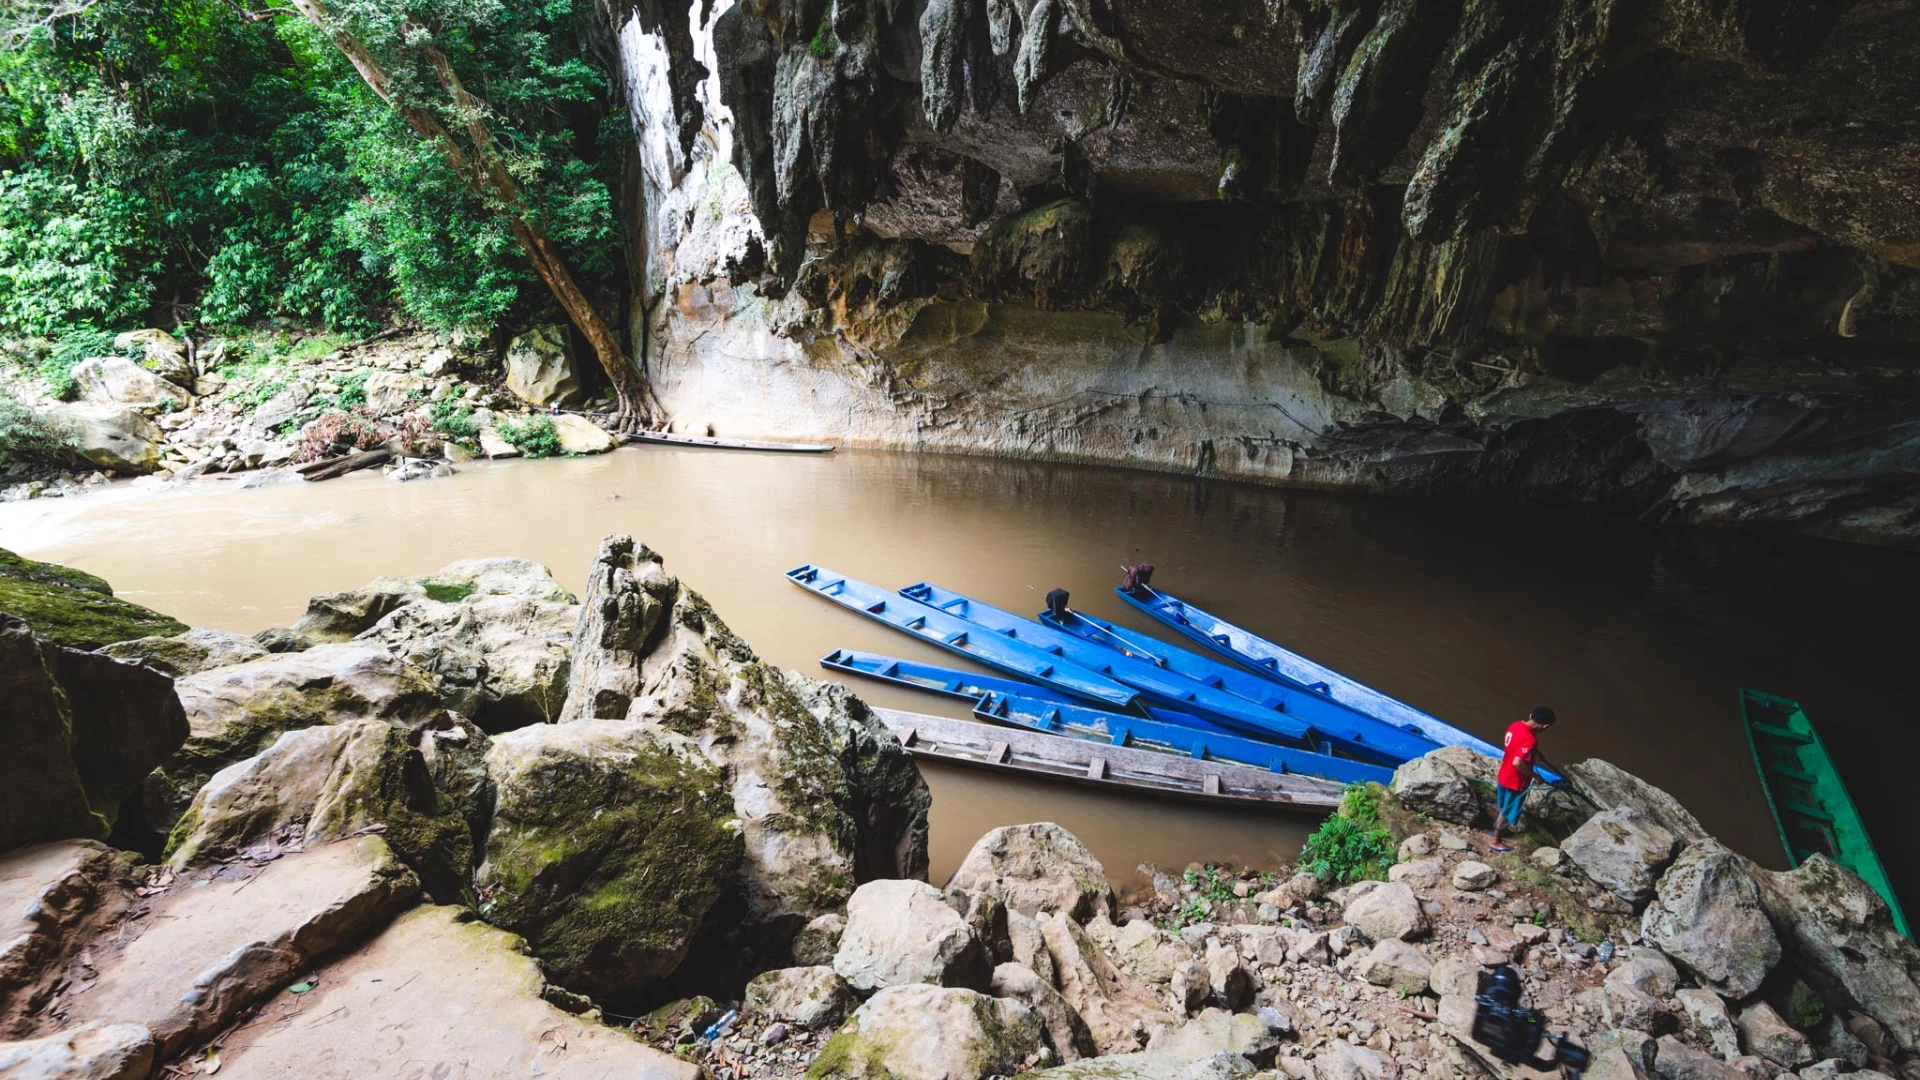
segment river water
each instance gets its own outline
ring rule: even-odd
[[[83,498],[0,505],[0,546],[101,574],[124,596],[192,624],[249,632],[294,621],[311,594],[358,586],[379,575],[422,575],[458,558],[511,554],[541,561],[577,590],[602,536],[626,531],[650,544],[767,660],[819,675],[818,658],[840,646],[949,663],[947,655],[839,609],[783,581],[782,571],[810,561],[890,588],[928,579],[1017,611],[1037,610],[1048,587],[1066,586],[1082,609],[1150,630],[1109,592],[1124,562],[1153,561],[1158,585],[1491,740],[1534,704],[1552,704],[1563,718],[1541,744],[1559,762],[1600,755],[1674,792],[1729,845],[1771,866],[1783,861],[1739,722],[1736,690],[1749,685],[1801,699],[1820,727],[1910,908],[1920,906],[1920,820],[1905,797],[1920,739],[1910,679],[1920,558],[1776,537],[1669,530],[1557,511],[1328,495],[1131,471],[926,455],[843,452],[818,457],[645,447],[571,461],[471,463],[450,479],[398,484],[374,474],[245,490],[228,478],[163,492],[125,486]],[[1138,864],[1222,860],[1270,866],[1293,855],[1314,821],[1276,813],[1241,814],[932,767],[934,880],[941,881],[983,831],[999,824],[1055,819],[1085,839],[1119,882]],[[874,704],[963,716],[953,702],[864,682],[856,689]]]

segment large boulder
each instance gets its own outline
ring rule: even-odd
[[[1764,1001],[1759,1001],[1742,1009],[1737,1019],[1741,1042],[1749,1052],[1756,1054],[1785,1069],[1796,1069],[1813,1061],[1814,1055],[1810,1041],[1805,1035],[1788,1024],[1771,1005]]]
[[[476,593],[452,604],[423,598],[394,610],[360,636],[360,640],[382,644],[418,667],[433,680],[449,708],[472,719],[483,730],[496,733],[556,719],[565,701],[577,608],[572,604],[513,595]]]
[[[1032,918],[1059,910],[1083,923],[1097,914],[1112,915],[1113,895],[1102,865],[1076,836],[1055,823],[1045,822],[994,828],[977,841],[950,880],[948,887],[982,891],[999,897],[1010,908]]]
[[[865,991],[910,984],[987,988],[994,960],[989,948],[946,894],[923,882],[905,879],[871,881],[856,889],[846,907],[847,923],[832,967],[857,990]]]
[[[547,567],[528,559],[496,556],[457,560],[424,577],[412,579],[426,590],[430,599],[451,602],[477,595],[512,596],[571,605],[578,599],[558,581]]]
[[[631,1005],[652,983],[676,970],[715,901],[730,887],[742,861],[739,827],[723,777],[687,737],[629,721],[584,721],[572,724],[529,726],[494,738],[485,762],[496,791],[494,815],[476,885],[488,920],[522,935],[558,982],[610,1004]]]
[[[1373,985],[1387,987],[1409,995],[1427,992],[1433,964],[1422,949],[1396,938],[1388,938],[1380,942],[1361,958],[1355,969],[1356,973]]]
[[[604,453],[618,446],[618,440],[590,420],[572,413],[564,413],[551,417],[561,452],[572,455],[583,455]]]
[[[1744,861],[1716,843],[1702,842],[1691,846],[1658,881],[1656,897],[1641,920],[1644,937],[1690,972],[1702,984],[1729,998],[1741,999],[1755,993],[1783,955],[1757,886]]]
[[[443,701],[426,675],[378,646],[359,643],[337,643],[267,656],[235,665],[205,670],[175,681],[191,729],[186,742],[146,783],[146,812],[153,826],[169,830],[202,785],[218,770],[261,752],[286,731],[355,719],[377,719],[414,731],[450,724]]]
[[[1674,1029],[1676,1019],[1666,1005],[1678,989],[1679,973],[1671,962],[1656,950],[1643,950],[1607,974],[1603,984],[1601,998],[1610,1024],[1623,1029],[1661,1034]]]
[[[571,676],[561,722],[617,717],[688,735],[728,778],[747,853],[741,879],[742,941],[769,961],[784,955],[794,934],[810,919],[843,905],[859,883],[884,878],[924,878],[926,869],[926,812],[931,800],[924,781],[897,739],[847,690],[762,663],[701,596],[667,573],[658,555],[624,535],[605,539],[590,571],[574,637]]]
[[[1737,1028],[1719,995],[1709,990],[1693,987],[1680,989],[1675,996],[1687,1019],[1688,1025],[1701,1044],[1710,1047],[1715,1056],[1724,1061],[1732,1062],[1740,1056],[1740,1042]]]
[[[1482,791],[1494,785],[1498,763],[1466,746],[1453,745],[1440,748],[1402,764],[1395,772],[1389,788],[1406,808],[1441,820],[1471,826],[1482,815]]]
[[[506,385],[510,392],[529,404],[542,409],[552,404],[569,405],[580,399],[582,388],[575,368],[569,330],[564,324],[550,324],[531,329],[511,339],[505,355]]]
[[[309,599],[307,610],[291,628],[296,635],[310,642],[346,642],[374,625],[399,607],[426,598],[426,589],[414,583],[388,577],[379,577],[364,587],[337,592],[315,595]]]
[[[64,566],[27,559],[0,548],[0,611],[23,620],[33,631],[61,645],[90,651],[110,644],[148,636],[177,634],[188,630],[183,624],[149,609],[115,598],[109,583],[96,576]]]
[[[1224,1053],[1237,1055],[1247,1059],[1257,1066],[1271,1066],[1280,1046],[1280,1035],[1267,1022],[1252,1014],[1228,1012],[1218,1008],[1207,1008],[1198,1016],[1175,1028],[1164,1028],[1154,1033],[1149,1042],[1148,1051],[1188,1059],[1205,1058]]]
[[[1722,1061],[1703,1051],[1683,1042],[1672,1034],[1658,1039],[1653,1071],[1662,1080],[1748,1080],[1747,1075],[1730,1063]]]
[[[774,970],[761,974],[749,982],[745,991],[744,1008],[748,1011],[791,1022],[806,1028],[820,1028],[836,1026],[850,1015],[859,1003],[849,985],[829,966],[809,966]]]
[[[1874,1018],[1898,1044],[1910,1053],[1920,1051],[1920,946],[1893,929],[1891,913],[1883,898],[1859,876],[1818,854],[1791,872],[1752,871],[1764,904],[1798,971],[1834,1000],[1846,1002]]]
[[[1560,845],[1566,856],[1595,882],[1636,905],[1644,903],[1653,893],[1654,885],[1678,852],[1681,842],[1654,819],[1631,808],[1624,807],[1595,814]]]
[[[412,732],[378,720],[358,720],[288,731],[259,754],[219,770],[197,793],[170,837],[169,858],[177,868],[231,855],[259,843],[272,843],[297,831],[296,849],[343,838],[378,825],[397,856],[415,871],[430,894],[444,903],[470,902],[474,825],[483,818],[485,737],[469,727]]]
[[[1370,940],[1376,942],[1392,939],[1412,939],[1429,932],[1430,923],[1418,899],[1405,883],[1389,882],[1367,891],[1346,905],[1343,915],[1344,922],[1356,928]]]
[[[1030,1066],[1043,1046],[1044,1028],[1034,1011],[1018,1001],[996,999],[968,989],[913,985],[886,988],[870,998],[823,1048],[805,1075],[808,1080],[869,1080],[881,1076],[894,1080],[969,1080],[996,1075],[1010,1076]]]
[[[191,387],[195,377],[183,342],[157,327],[121,332],[113,339],[114,350],[124,353],[138,352],[140,365],[168,380],[184,387]]]
[[[227,631],[207,629],[193,629],[177,635],[144,637],[109,645],[101,652],[123,662],[139,664],[175,678],[205,670],[263,658],[269,652],[252,638]]]
[[[1142,1038],[1159,1026],[1174,1024],[1175,1018],[1148,987],[1120,970],[1089,936],[1086,930],[1061,911],[1039,920],[1061,994],[1084,1020],[1101,1054],[1129,1053],[1140,1049]]]
[[[5,723],[0,725],[0,850],[67,838],[105,839],[114,827],[123,803],[140,790],[144,776],[179,749],[188,736],[187,718],[167,676],[94,653],[65,648],[31,631],[23,621],[0,613],[0,702],[4,702]]]
[[[384,416],[406,412],[424,399],[429,384],[419,376],[406,372],[386,370],[376,372],[367,378],[364,387],[367,408],[376,415]]]
[[[1709,835],[1690,811],[1669,793],[1602,759],[1588,759],[1569,766],[1568,771],[1584,793],[1596,801],[1601,809],[1621,809],[1634,811],[1652,820],[1684,844],[1709,839]]]
[[[159,467],[163,437],[161,430],[139,412],[125,405],[109,403],[74,403],[49,407],[48,422],[58,425],[69,437],[77,453],[96,466],[125,473],[148,473]]]
[[[85,359],[72,368],[72,377],[80,398],[87,402],[150,406],[164,403],[171,408],[186,408],[193,399],[188,391],[124,357],[114,356]]]
[[[991,982],[992,996],[1021,1002],[1033,1010],[1045,1026],[1047,1039],[1058,1060],[1068,1062],[1094,1056],[1097,1051],[1085,1022],[1053,985],[1022,963],[1008,961],[995,967]]]

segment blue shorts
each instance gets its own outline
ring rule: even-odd
[[[1512,790],[1496,784],[1498,809],[1501,818],[1507,825],[1517,825],[1518,823],[1528,789]]]

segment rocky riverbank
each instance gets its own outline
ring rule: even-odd
[[[43,375],[0,367],[0,395],[22,403],[38,433],[30,451],[0,470],[0,501],[78,494],[115,476],[153,476],[166,481],[263,469],[275,473],[358,452],[385,450],[391,455],[389,474],[400,480],[435,475],[434,467],[406,467],[403,459],[454,464],[473,458],[594,454],[618,444],[591,414],[611,412],[611,400],[591,379],[591,364],[579,368],[566,326],[539,326],[503,343],[428,333],[386,333],[358,341],[321,336],[258,336],[197,343],[151,328],[115,337],[113,351]],[[25,356],[38,348],[16,342],[0,351]]]
[[[1388,788],[1354,788],[1296,865],[1157,873],[1141,896],[1117,895],[1098,859],[1065,829],[1044,822],[993,829],[941,887],[925,881],[927,790],[910,758],[853,694],[763,662],[645,546],[616,535],[601,545],[581,598],[523,559],[465,560],[428,576],[315,597],[298,623],[249,637],[173,626],[128,604],[104,618],[55,617],[64,601],[94,612],[113,598],[98,579],[10,557],[0,620],[0,694],[12,712],[0,740],[0,1064],[0,1077],[522,1075],[941,1080],[1003,1076],[1375,1080],[1518,1075],[1469,1040],[1473,994],[1484,972],[1511,963],[1550,1026],[1591,1047],[1604,1080],[1920,1079],[1920,949],[1893,932],[1886,906],[1857,878],[1819,858],[1790,874],[1765,871],[1715,843],[1676,799],[1599,760],[1570,767],[1581,794],[1546,798],[1514,853],[1485,849],[1491,762],[1455,748],[1407,764]]]

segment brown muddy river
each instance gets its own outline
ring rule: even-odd
[[[1820,727],[1910,908],[1920,905],[1920,821],[1909,798],[1920,727],[1910,678],[1920,560],[1907,555],[1762,536],[1672,531],[1554,511],[1322,495],[1139,472],[936,456],[843,452],[815,457],[635,447],[602,458],[472,464],[450,479],[397,484],[376,474],[242,491],[234,481],[207,481],[183,491],[116,490],[82,498],[0,506],[0,546],[104,575],[122,595],[196,625],[250,632],[295,620],[309,595],[360,585],[378,575],[422,575],[458,558],[511,554],[541,561],[577,590],[602,535],[624,530],[649,543],[768,660],[819,675],[818,658],[839,646],[958,664],[947,656],[790,586],[781,572],[810,561],[892,588],[927,579],[1019,611],[1038,610],[1046,588],[1067,586],[1082,609],[1151,630],[1110,594],[1122,562],[1153,561],[1156,584],[1489,739],[1535,703],[1553,704],[1562,718],[1542,748],[1560,762],[1601,755],[1677,793],[1728,844],[1772,866],[1783,862],[1739,722],[1736,691],[1745,684],[1801,699]],[[1137,864],[1221,860],[1269,866],[1295,854],[1312,820],[1275,814],[1244,815],[933,768],[933,878],[942,881],[982,831],[999,824],[1055,819],[1085,838],[1119,881]],[[866,683],[856,689],[878,705],[963,715],[952,702]]]

